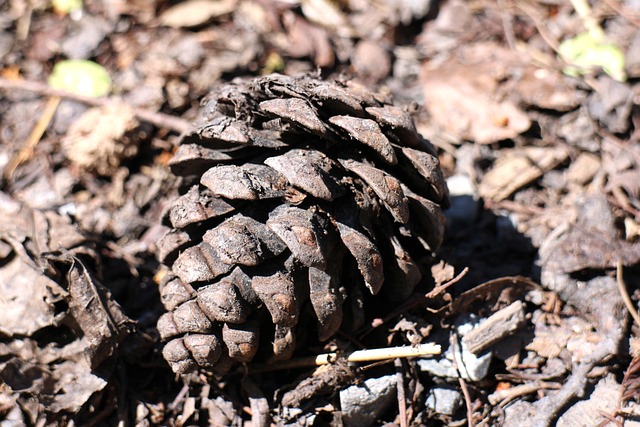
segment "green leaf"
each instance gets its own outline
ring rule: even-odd
[[[559,47],[559,52],[561,56],[570,66],[564,68],[565,74],[574,76],[591,73],[595,67],[600,67],[609,75],[614,79],[620,81],[625,81],[627,77],[625,71],[625,61],[624,54],[620,48],[614,44],[598,38],[588,33],[581,33],[572,38],[564,40]]]
[[[94,62],[86,60],[64,60],[59,62],[54,66],[51,74],[48,80],[49,85],[53,88],[68,91],[80,95],[92,97],[98,97],[107,95],[111,89],[111,79],[106,69],[100,65]]]
[[[83,5],[83,0],[51,0],[51,4],[56,13],[63,15],[66,15],[76,11],[82,9]]]

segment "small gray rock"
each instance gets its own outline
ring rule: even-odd
[[[430,373],[432,375],[444,378],[462,378],[469,381],[478,381],[482,379],[487,375],[492,358],[492,352],[489,351],[476,355],[471,352],[464,343],[460,341],[455,348],[456,352],[455,359],[457,363],[457,371],[454,362],[451,346],[444,352],[441,359],[421,359],[417,362],[421,371]],[[474,315],[462,316],[456,321],[457,331],[461,337],[471,330],[480,321]]]
[[[435,387],[430,390],[425,403],[427,407],[439,414],[447,415],[451,416],[462,406],[462,394],[458,391],[451,388]]]
[[[396,393],[396,379],[395,375],[389,375],[378,378],[367,379],[363,384],[348,387],[340,392],[340,400],[343,416],[343,422],[346,427],[355,426],[361,427],[368,426],[375,422],[391,403],[395,401]]]

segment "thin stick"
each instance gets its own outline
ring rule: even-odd
[[[400,427],[407,427],[407,416],[406,399],[404,385],[403,367],[401,359],[397,358],[393,361],[396,369],[396,380],[397,398],[399,411]]]
[[[467,414],[468,424],[469,427],[473,427],[476,425],[473,421],[473,414],[471,404],[471,400],[469,391],[460,371],[457,360],[456,353],[457,336],[454,332],[450,337],[451,351],[454,368],[458,374],[458,380],[463,393],[467,410]]]
[[[57,96],[51,96],[47,101],[45,108],[33,129],[32,130],[25,144],[7,166],[4,172],[5,178],[10,180],[16,168],[33,157],[36,145],[38,144],[52,119],[56,111],[61,99]]]
[[[384,348],[364,350],[360,350],[345,354],[333,353],[327,353],[309,357],[296,359],[269,364],[256,364],[250,368],[250,373],[266,372],[271,371],[287,369],[304,368],[326,365],[335,361],[340,357],[344,357],[349,362],[369,362],[389,359],[413,357],[421,357],[441,354],[441,346],[431,343],[427,343],[414,346],[408,346]]]
[[[626,289],[626,285],[623,278],[623,267],[622,262],[618,259],[616,267],[616,277],[619,291],[621,295],[625,305],[628,310],[636,323],[640,326],[640,316],[635,308],[633,303]]]
[[[593,15],[591,8],[586,0],[570,0],[573,7],[582,20],[585,27],[588,32],[594,39],[598,40],[602,40],[605,38],[605,34],[598,22]]]
[[[499,404],[504,406],[513,400],[519,397],[536,392],[536,391],[544,389],[557,389],[561,388],[561,384],[557,383],[551,383],[540,381],[535,381],[530,383],[527,383],[509,388],[509,389],[497,391],[488,396],[488,402],[495,406]]]
[[[20,79],[8,79],[0,76],[0,89],[11,90],[23,90],[47,96],[56,96],[61,98],[73,100],[94,107],[104,106],[119,100],[115,97],[106,97],[98,98],[83,96],[70,92],[52,88],[45,83]],[[181,118],[158,112],[154,112],[134,107],[133,111],[135,116],[140,120],[151,124],[157,127],[182,133],[192,129],[191,123]]]

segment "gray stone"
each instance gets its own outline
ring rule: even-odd
[[[427,407],[439,414],[447,415],[451,416],[461,407],[463,399],[462,394],[458,391],[451,388],[435,387],[430,390],[425,403]]]
[[[455,360],[457,364],[457,370],[455,365],[451,346],[443,353],[440,359],[428,358],[430,359],[419,359],[417,362],[421,371],[430,373],[432,375],[445,378],[462,378],[469,381],[478,381],[482,379],[487,375],[492,358],[492,352],[489,351],[476,355],[471,352],[461,340],[455,345]],[[472,315],[462,316],[456,321],[458,335],[462,337],[474,327],[479,321],[476,317]]]
[[[375,422],[380,416],[396,399],[396,379],[395,375],[389,375],[378,378],[367,379],[363,384],[348,387],[340,392],[340,400],[343,417],[342,419],[345,426],[362,427],[368,426]]]

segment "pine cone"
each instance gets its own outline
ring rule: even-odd
[[[159,260],[172,268],[160,291],[167,312],[159,319],[158,330],[166,344],[162,353],[177,374],[201,367],[221,373],[235,361],[248,362],[257,356],[274,360],[290,357],[296,346],[296,339],[315,323],[319,340],[327,340],[344,324],[353,329],[362,324],[363,288],[375,296],[384,286],[383,297],[398,301],[408,296],[422,279],[422,268],[416,260],[434,252],[443,241],[443,218],[441,209],[448,204],[448,195],[434,147],[418,134],[408,113],[389,104],[387,99],[351,82],[326,82],[305,76],[295,78],[273,75],[250,81],[236,81],[213,92],[204,101],[201,120],[194,132],[185,136],[169,165],[175,174],[192,178],[193,186],[172,205],[167,216],[172,228],[158,244]]]

